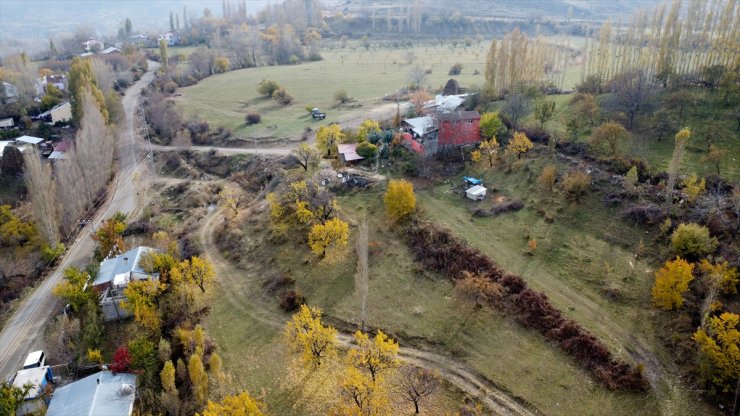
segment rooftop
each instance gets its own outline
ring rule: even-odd
[[[46,381],[51,381],[52,379],[51,371],[49,366],[45,366],[41,367],[31,368],[18,371],[13,381],[13,386],[23,388],[23,386],[30,383],[33,387],[29,391],[26,396],[27,399],[33,399],[39,396]]]
[[[136,375],[125,373],[114,374],[108,371],[102,371],[75,382],[59,388],[55,392],[46,413],[47,416],[128,416],[132,414],[135,397]]]
[[[408,124],[412,127],[412,131],[418,135],[418,136],[422,136],[426,133],[434,128],[434,120],[428,116],[418,117],[409,119],[405,119],[404,122]]]
[[[457,111],[455,112],[443,113],[436,116],[441,120],[467,120],[480,119],[481,115],[476,111]]]
[[[24,135],[15,139],[18,142],[26,143],[35,145],[40,143],[44,141],[44,139],[37,137]]]
[[[347,144],[337,144],[338,149],[338,153],[344,155],[344,160],[348,162],[351,161],[361,160],[365,158],[356,153],[357,143],[351,143]]]
[[[119,285],[127,283],[126,279],[116,276],[129,274],[131,272],[146,273],[140,265],[141,260],[145,254],[156,251],[155,249],[143,246],[139,246],[120,255],[114,258],[105,260],[101,263],[97,278],[93,281],[93,286],[96,286],[108,283],[115,283]]]

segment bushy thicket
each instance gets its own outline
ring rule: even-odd
[[[547,296],[529,288],[521,277],[507,273],[488,257],[479,251],[468,246],[454,236],[450,232],[423,220],[414,220],[406,229],[406,240],[417,261],[421,262],[424,266],[442,273],[452,280],[457,280],[470,273],[485,277],[501,285],[504,290],[502,298],[495,306],[512,314],[514,318],[526,327],[535,329],[547,339],[557,344],[593,373],[596,378],[611,390],[643,390],[647,387],[639,367],[633,367],[615,358],[604,344],[573,320],[567,318],[549,302]]]

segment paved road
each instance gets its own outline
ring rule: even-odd
[[[149,70],[138,82],[128,89],[122,101],[126,116],[126,124],[122,126],[119,133],[117,153],[117,172],[114,192],[111,198],[98,213],[71,246],[55,270],[26,298],[6,324],[0,334],[0,380],[4,380],[19,369],[26,354],[31,351],[42,348],[43,332],[47,322],[62,308],[61,302],[53,296],[52,290],[62,279],[63,270],[70,266],[84,266],[90,258],[95,246],[90,236],[103,219],[110,217],[117,211],[131,212],[136,208],[137,196],[137,186],[139,172],[149,166],[141,153],[136,151],[135,126],[138,99],[143,88],[151,82],[158,65],[150,60]]]

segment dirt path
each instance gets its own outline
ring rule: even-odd
[[[457,388],[477,399],[496,415],[536,415],[541,413],[522,404],[488,380],[480,376],[463,364],[451,358],[427,351],[401,346],[399,354],[402,360],[416,366],[439,371],[442,377]],[[233,306],[256,321],[275,328],[282,328],[285,324],[285,319],[260,308],[250,308],[246,301],[249,289],[240,284],[238,277],[243,272],[238,270],[227,260],[222,257],[212,238],[217,227],[223,221],[223,217],[217,209],[205,218],[198,232],[204,252],[213,264],[221,285],[230,288],[222,292],[222,296]],[[346,348],[350,347],[352,343],[352,335],[348,333],[340,333],[338,338],[341,345]]]

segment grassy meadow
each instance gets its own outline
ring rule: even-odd
[[[416,65],[431,70],[424,85],[435,89],[442,88],[449,78],[455,78],[461,86],[482,85],[485,59],[490,43],[482,42],[466,46],[461,43],[454,47],[451,43],[439,44],[424,44],[407,48],[387,48],[355,46],[337,49],[322,50],[323,60],[292,65],[249,68],[211,76],[193,86],[179,89],[177,103],[187,117],[196,115],[209,121],[212,126],[230,127],[236,137],[261,138],[299,138],[306,127],[316,128],[321,124],[365,119],[369,110],[384,103],[382,99],[385,95],[393,96],[397,90],[410,84],[409,73]],[[255,90],[262,79],[274,79],[294,97],[293,103],[282,107],[273,100],[260,96]],[[336,108],[333,93],[343,88],[354,101]],[[328,114],[324,122],[312,120],[306,108],[319,107]],[[254,126],[246,126],[244,116],[251,111],[262,115],[262,122]],[[448,75],[449,68],[456,63],[463,64],[462,74],[455,76]],[[578,71],[568,70],[566,83],[571,85],[577,81]],[[410,64],[406,58],[409,54],[416,56]]]
[[[641,237],[650,251],[653,236],[614,219],[616,215],[593,194],[577,207],[563,201],[562,195],[541,193],[532,180],[547,159],[531,160],[529,168],[512,173],[469,171],[500,190],[496,194],[523,199],[526,209],[494,218],[472,218],[469,208],[474,203],[449,192],[449,184],[418,188],[419,207],[427,215],[487,254],[508,271],[522,275],[532,287],[547,294],[558,308],[601,338],[617,356],[634,363],[635,348],[653,351],[663,363],[669,360],[653,334],[649,294],[654,266],[649,256],[635,260],[634,253]],[[670,388],[676,380],[660,380],[660,396],[653,392],[639,394],[609,391],[592,379],[591,375],[558,347],[500,313],[489,309],[475,309],[455,296],[450,281],[417,265],[395,229],[388,227],[382,203],[382,190],[377,188],[339,197],[342,216],[353,224],[366,215],[370,226],[370,283],[367,324],[373,328],[381,328],[400,340],[401,345],[415,345],[457,358],[515,396],[522,398],[547,415],[655,415],[665,408],[680,409],[675,414],[708,414],[708,410],[681,390]],[[285,389],[286,360],[280,339],[281,328],[261,322],[260,316],[288,316],[277,308],[277,296],[264,293],[264,282],[279,274],[291,276],[309,304],[323,308],[329,322],[344,326],[360,323],[358,299],[354,291],[355,253],[349,250],[341,263],[330,265],[319,264],[304,244],[292,242],[277,244],[267,237],[264,213],[251,215],[237,230],[244,237],[238,250],[239,268],[230,270],[228,280],[223,287],[223,299],[216,303],[208,320],[208,332],[214,336],[238,385],[245,385],[252,391],[263,391],[268,405],[286,415],[308,412],[306,408],[295,409],[296,394],[305,395],[306,391]],[[556,218],[553,223],[545,222],[535,208],[543,205]],[[538,247],[534,257],[527,254],[528,239],[537,238]],[[447,394],[441,408],[451,408],[459,397]],[[620,294],[616,300],[607,297],[605,290]]]

